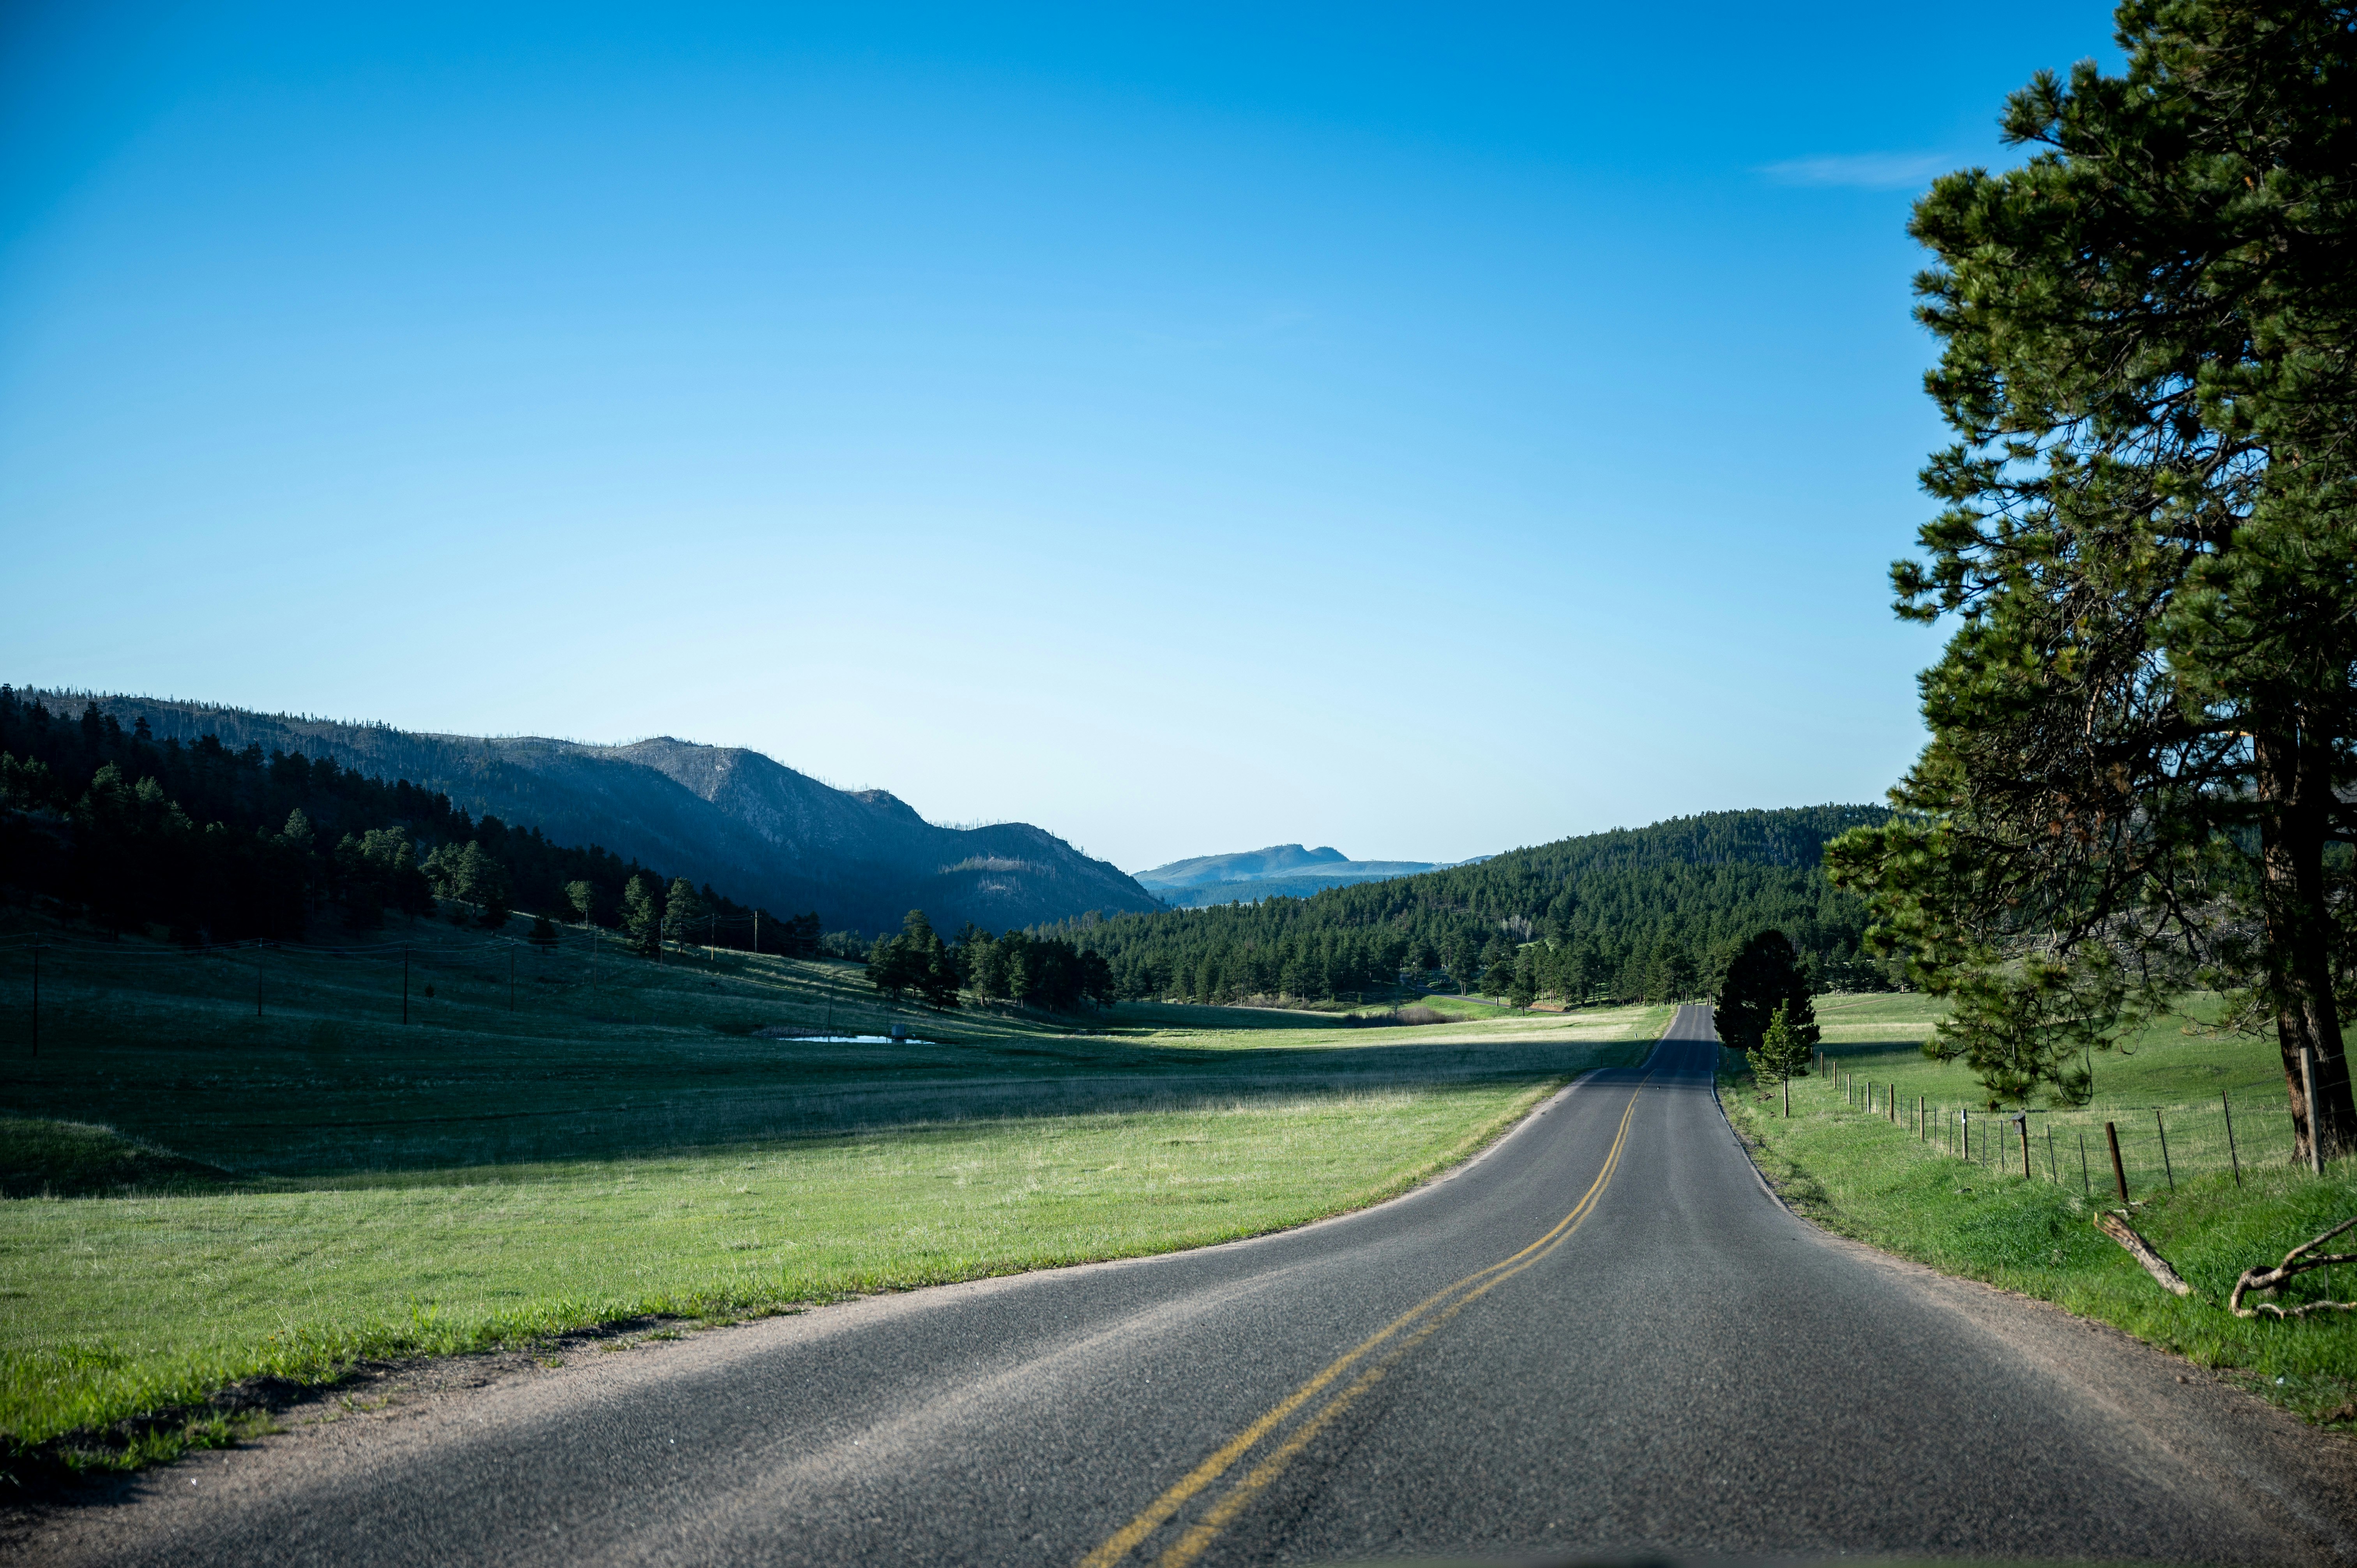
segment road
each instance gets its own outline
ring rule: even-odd
[[[1456,1176],[1373,1210],[1279,1236],[1194,1252],[877,1298],[525,1373],[153,1472],[113,1502],[46,1515],[14,1547],[52,1563],[959,1563],[1216,1564],[1426,1556],[1917,1554],[2268,1563],[2357,1561],[2357,1477],[2349,1447],[2106,1328],[1889,1259],[1792,1218],[1761,1187],[1717,1107],[1707,1009],[1686,1007],[1645,1067],[1587,1078]]]

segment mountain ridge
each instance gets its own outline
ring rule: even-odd
[[[1177,906],[1200,908],[1217,903],[1276,897],[1304,897],[1325,888],[1421,874],[1460,863],[1352,860],[1330,845],[1310,849],[1297,843],[1267,846],[1258,850],[1191,857],[1133,874],[1139,885],[1156,897]]]
[[[566,843],[591,844],[710,886],[730,897],[782,910],[816,909],[830,926],[873,932],[896,929],[906,910],[920,908],[947,929],[968,922],[1002,929],[1079,917],[1088,912],[1149,912],[1162,905],[1129,876],[1034,824],[1016,822],[965,829],[937,826],[888,789],[842,790],[749,748],[709,746],[663,736],[612,746],[541,736],[479,736],[280,714],[178,699],[27,689],[21,694],[69,712],[88,702],[128,728],[144,718],[156,739],[189,742],[210,732],[229,746],[334,757],[339,765],[439,791],[463,809]]]

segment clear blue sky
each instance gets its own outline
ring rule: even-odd
[[[1125,866],[1300,839],[1365,857],[1453,858],[1703,809],[1877,799],[1921,744],[1912,682],[1937,638],[1889,617],[1885,572],[1929,510],[1913,475],[1940,432],[1919,387],[1931,346],[1910,318],[1908,203],[1934,170],[2001,158],[1994,116],[2035,69],[2116,57],[2101,5],[1139,8],[104,5],[0,7],[0,680],[173,694],[441,730],[741,743],[837,783],[889,787],[933,820],[1030,819]]]

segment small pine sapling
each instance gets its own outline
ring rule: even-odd
[[[1806,1068],[1812,1044],[1792,1020],[1787,1004],[1778,1004],[1761,1036],[1760,1045],[1745,1054],[1756,1081],[1763,1086],[1783,1085],[1786,1112],[1789,1116],[1789,1079]]]

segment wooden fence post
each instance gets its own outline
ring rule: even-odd
[[[2120,1197],[2124,1206],[2130,1203],[2128,1186],[2126,1181],[2115,1123],[2106,1121],[2104,1129]]]
[[[2240,1186],[2239,1160],[2231,1120],[2231,1105],[2226,1091],[2222,1091],[2222,1111],[2224,1116],[2226,1133],[2229,1141],[2230,1154],[2235,1185]]]
[[[2169,1190],[2174,1191],[2173,1172],[2169,1155],[2161,1109],[2155,1107],[2156,1123],[2164,1161],[2164,1169]]]

